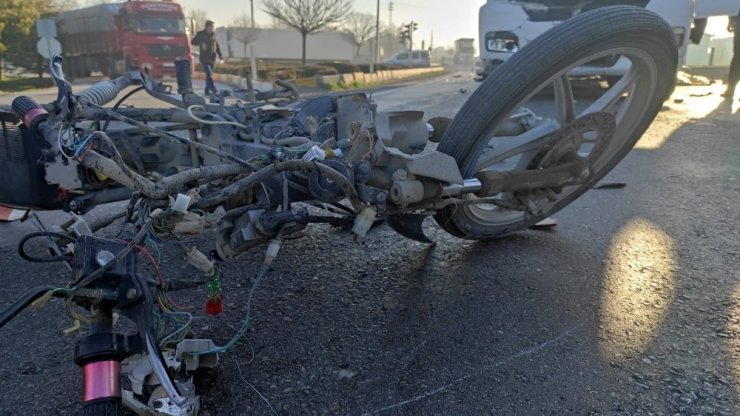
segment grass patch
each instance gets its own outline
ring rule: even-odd
[[[30,78],[18,78],[4,77],[4,79],[0,81],[0,91],[7,92],[17,92],[31,89],[44,88],[53,86],[53,81],[49,78],[42,78],[40,79],[36,77]]]
[[[326,88],[330,91],[341,91],[376,87],[410,81],[437,77],[445,74],[447,72],[435,72],[423,74],[411,77],[388,80],[383,80],[375,82],[362,82],[355,80],[348,84],[342,83],[330,83],[326,84]]]

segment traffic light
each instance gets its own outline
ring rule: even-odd
[[[413,50],[413,32],[418,30],[418,23],[412,21],[407,24],[402,26],[405,30],[402,31],[400,35],[400,40],[405,46],[407,39],[410,43],[409,48]]]
[[[409,39],[409,31],[407,30],[402,30],[399,35],[399,42],[405,45],[407,40]]]

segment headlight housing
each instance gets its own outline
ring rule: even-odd
[[[513,53],[519,50],[519,39],[514,33],[507,31],[495,31],[486,33],[486,50],[490,52],[504,52]]]

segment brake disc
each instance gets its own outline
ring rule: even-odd
[[[545,143],[528,163],[527,170],[535,170],[548,168],[572,161],[573,155],[583,158],[589,171],[589,176],[593,174],[592,164],[599,159],[608,146],[615,132],[616,126],[616,120],[612,114],[605,112],[594,112],[581,117],[567,124],[550,135]],[[547,188],[533,191],[515,192],[512,198],[526,211],[535,214],[544,211],[539,202],[545,199],[555,202],[558,198],[563,188]],[[592,144],[589,149],[585,149],[588,153],[584,155],[584,144]]]
[[[540,169],[554,166],[562,162],[566,155],[576,154],[584,159],[590,170],[592,164],[600,157],[608,146],[615,132],[616,126],[616,120],[612,114],[605,112],[594,112],[581,117],[567,124],[552,134],[541,148],[529,162],[527,169]],[[583,156],[580,151],[584,144],[594,143],[587,155]]]

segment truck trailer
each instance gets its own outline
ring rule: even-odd
[[[455,64],[466,65],[472,65],[474,61],[475,53],[475,39],[471,38],[461,38],[454,41],[454,48],[455,52],[454,59]]]
[[[55,18],[64,57],[64,70],[72,77],[81,77],[88,76],[96,70],[111,78],[132,69],[148,70],[152,77],[175,76],[174,61],[180,59],[189,60],[192,68],[191,50],[184,16],[180,5],[170,0],[163,1],[132,1],[117,3],[100,4],[75,10],[60,12]]]

